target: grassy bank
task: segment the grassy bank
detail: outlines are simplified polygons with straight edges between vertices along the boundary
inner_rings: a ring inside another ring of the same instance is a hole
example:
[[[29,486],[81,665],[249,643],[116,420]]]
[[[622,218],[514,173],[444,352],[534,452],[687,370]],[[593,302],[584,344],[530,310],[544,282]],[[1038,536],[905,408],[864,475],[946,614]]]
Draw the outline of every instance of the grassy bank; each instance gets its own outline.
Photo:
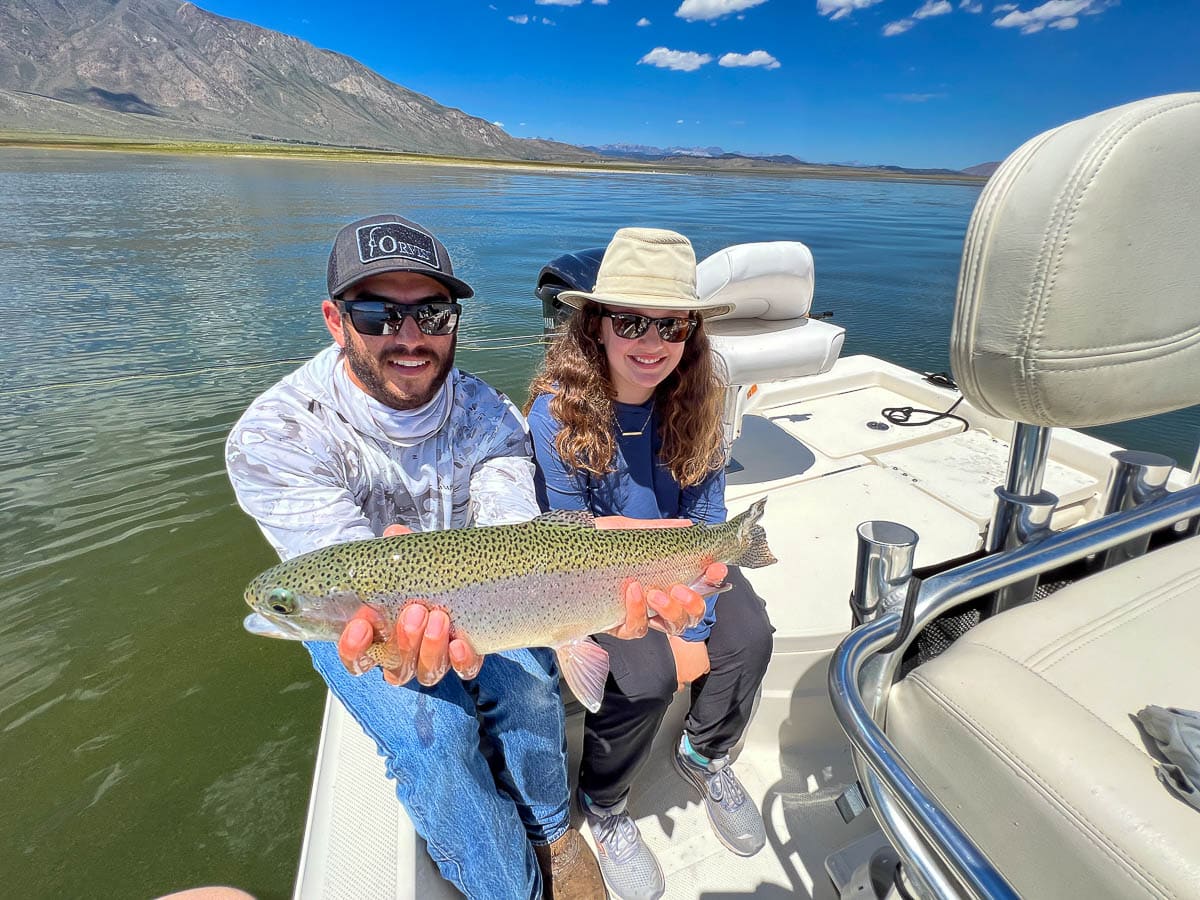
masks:
[[[0,148],[28,148],[129,153],[162,153],[184,155],[227,156],[372,163],[441,165],[537,171],[708,174],[737,174],[940,183],[982,184],[985,177],[884,171],[879,169],[815,165],[781,165],[747,160],[645,161],[604,159],[593,161],[538,161],[437,156],[383,150],[266,142],[229,143],[209,141],[153,140],[0,131]]]

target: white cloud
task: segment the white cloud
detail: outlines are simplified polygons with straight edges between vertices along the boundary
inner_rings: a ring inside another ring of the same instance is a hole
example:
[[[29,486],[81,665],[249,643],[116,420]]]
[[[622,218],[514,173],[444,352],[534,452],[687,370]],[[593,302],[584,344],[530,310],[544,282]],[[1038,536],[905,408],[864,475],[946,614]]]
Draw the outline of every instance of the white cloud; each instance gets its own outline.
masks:
[[[947,96],[943,93],[906,93],[902,94],[889,94],[885,96],[889,99],[903,102],[914,103],[922,103],[927,102],[932,99],[939,99]]]
[[[555,25],[554,21],[544,17],[532,16],[523,14],[511,15],[507,17],[508,20],[520,25],[531,24],[541,24],[549,26]]]
[[[535,0],[535,5],[547,5],[566,6],[568,7],[580,5],[584,0]]]
[[[651,21],[647,18],[643,17],[637,21],[636,26],[639,27],[645,27],[651,25]]]
[[[959,8],[971,13],[981,13],[983,9],[982,3],[975,0],[960,0]]]
[[[846,17],[856,10],[868,8],[877,4],[883,0],[817,0],[817,9],[819,14],[829,16],[833,21]]]
[[[886,24],[882,31],[883,35],[888,37],[901,34],[909,30],[915,25],[915,21],[910,18],[905,18]]]
[[[761,50],[754,50],[748,54],[726,53],[718,60],[719,65],[725,67],[763,67],[769,69],[776,69],[781,67],[781,63],[768,52]]]
[[[675,15],[688,21],[704,21],[713,20],[760,5],[768,0],[683,0]]]
[[[592,0],[593,5],[608,5],[609,0]]]
[[[522,25],[526,24],[530,21],[530,17],[524,13],[519,15],[511,15],[507,17],[510,22]]]
[[[684,120],[680,119],[679,118],[676,122],[677,125],[681,125],[684,124]]]
[[[1003,28],[1020,28],[1022,34],[1030,34],[1038,32],[1048,26],[1062,30],[1073,28],[1078,24],[1077,13],[1097,14],[1103,11],[1109,5],[1103,0],[1050,0],[1028,11],[1022,11],[1012,6],[1003,17],[994,21],[993,26]],[[996,12],[1001,11],[1001,7],[996,7]]]
[[[922,19],[951,13],[954,10],[948,0],[927,0],[922,6],[912,14],[912,18],[917,19]]]
[[[495,121],[491,123],[496,127],[503,128],[505,124],[501,121]]]
[[[639,64],[646,64],[678,71],[691,72],[712,61],[712,56],[691,51],[683,51],[671,50],[665,47],[656,47],[639,60]]]
[[[998,5],[993,8],[993,13],[999,13],[1018,9],[1017,4],[1007,3]]]

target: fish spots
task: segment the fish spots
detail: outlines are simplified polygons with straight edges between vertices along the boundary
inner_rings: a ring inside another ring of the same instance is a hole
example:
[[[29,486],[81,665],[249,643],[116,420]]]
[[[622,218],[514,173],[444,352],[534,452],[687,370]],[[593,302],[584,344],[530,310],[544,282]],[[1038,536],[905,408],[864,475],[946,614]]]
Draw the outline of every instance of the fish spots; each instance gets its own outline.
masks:
[[[293,619],[315,639],[330,639],[313,624],[343,611],[345,619],[364,601],[382,612],[387,626],[393,625],[406,602],[419,597],[428,607],[446,610],[454,635],[468,635],[479,653],[529,646],[546,646],[605,629],[620,621],[623,611],[619,587],[626,578],[635,578],[648,587],[666,588],[675,583],[691,583],[714,561],[735,562],[748,550],[750,533],[745,514],[723,525],[662,529],[601,530],[552,518],[522,524],[424,532],[345,543],[291,559],[258,576],[246,593],[252,606],[280,586],[295,593],[299,608]]]

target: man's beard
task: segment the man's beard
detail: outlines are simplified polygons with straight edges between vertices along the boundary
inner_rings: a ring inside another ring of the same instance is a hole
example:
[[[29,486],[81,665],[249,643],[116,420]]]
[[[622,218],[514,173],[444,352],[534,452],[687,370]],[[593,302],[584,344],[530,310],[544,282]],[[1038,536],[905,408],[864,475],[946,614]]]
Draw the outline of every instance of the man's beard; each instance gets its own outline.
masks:
[[[380,360],[373,356],[347,334],[343,349],[348,366],[369,395],[386,406],[401,411],[416,409],[430,402],[442,387],[454,362],[457,336],[453,339],[448,353],[443,357],[431,351],[400,346],[391,348]],[[402,356],[429,360],[435,367],[434,375],[428,389],[419,394],[402,393],[396,385],[388,381],[385,374],[389,359]]]

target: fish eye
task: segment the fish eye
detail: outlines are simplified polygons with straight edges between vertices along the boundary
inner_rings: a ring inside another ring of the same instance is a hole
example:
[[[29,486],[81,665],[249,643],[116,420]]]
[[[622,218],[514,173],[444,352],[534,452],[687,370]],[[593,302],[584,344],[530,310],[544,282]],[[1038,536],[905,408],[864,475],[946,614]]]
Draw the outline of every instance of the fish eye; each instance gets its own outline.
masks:
[[[288,615],[292,614],[295,610],[295,597],[292,591],[281,587],[277,587],[271,591],[268,597],[269,604],[271,609],[279,614]]]

